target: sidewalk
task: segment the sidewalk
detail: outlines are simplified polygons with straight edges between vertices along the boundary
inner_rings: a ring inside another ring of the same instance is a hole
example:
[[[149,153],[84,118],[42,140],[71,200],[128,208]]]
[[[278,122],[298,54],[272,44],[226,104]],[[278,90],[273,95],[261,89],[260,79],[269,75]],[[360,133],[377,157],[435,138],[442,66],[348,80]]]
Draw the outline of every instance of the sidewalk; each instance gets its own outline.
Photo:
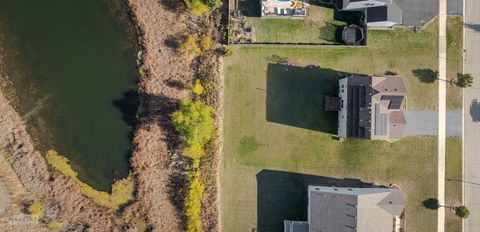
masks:
[[[446,134],[446,81],[438,81],[439,85],[438,124],[438,193],[437,198],[440,205],[445,205],[445,156]],[[446,52],[447,48],[446,37],[446,29],[447,7],[447,0],[439,0],[439,79],[446,80]],[[437,232],[445,232],[445,207],[438,207]]]

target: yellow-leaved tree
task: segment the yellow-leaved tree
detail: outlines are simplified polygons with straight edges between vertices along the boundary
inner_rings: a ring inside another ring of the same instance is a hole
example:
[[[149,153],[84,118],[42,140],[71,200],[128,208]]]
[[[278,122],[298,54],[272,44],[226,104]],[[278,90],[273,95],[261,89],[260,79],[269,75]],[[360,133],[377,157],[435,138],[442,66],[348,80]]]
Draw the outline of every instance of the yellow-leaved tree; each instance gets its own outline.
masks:
[[[200,158],[204,154],[203,146],[212,139],[214,135],[213,112],[213,108],[200,101],[183,100],[181,101],[179,110],[173,113],[172,118],[172,122],[176,129],[178,131],[185,136],[185,140],[184,153],[194,159]]]

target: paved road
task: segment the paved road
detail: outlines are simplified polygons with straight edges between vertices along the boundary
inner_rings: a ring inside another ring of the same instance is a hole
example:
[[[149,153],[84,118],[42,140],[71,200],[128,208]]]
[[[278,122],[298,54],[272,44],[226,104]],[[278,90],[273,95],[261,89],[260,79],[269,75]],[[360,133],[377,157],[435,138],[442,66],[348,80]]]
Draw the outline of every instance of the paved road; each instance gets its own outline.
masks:
[[[475,78],[474,84],[473,88],[464,89],[464,183],[464,203],[469,209],[471,213],[470,217],[464,221],[464,232],[476,232],[480,231],[480,121],[480,111],[478,102],[480,102],[480,10],[480,0],[465,0],[465,24],[464,28],[465,32],[465,39],[464,72],[472,74]]]
[[[404,136],[412,136],[421,135],[434,136],[438,135],[438,111],[422,110],[409,110],[405,112],[405,116],[407,123],[404,133]],[[446,112],[446,136],[458,137],[462,136],[462,110],[450,110]]]
[[[434,17],[438,15],[439,4],[439,0],[394,0],[403,10],[402,11],[403,24],[409,26],[421,26],[431,21]],[[447,11],[448,15],[463,15],[463,0],[447,0]]]

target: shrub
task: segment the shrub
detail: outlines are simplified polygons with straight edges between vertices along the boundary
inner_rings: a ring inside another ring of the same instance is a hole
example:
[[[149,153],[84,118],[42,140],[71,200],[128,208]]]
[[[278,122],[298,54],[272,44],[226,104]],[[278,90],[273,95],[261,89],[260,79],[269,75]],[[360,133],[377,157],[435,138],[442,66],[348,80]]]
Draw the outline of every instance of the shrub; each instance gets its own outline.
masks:
[[[188,192],[184,202],[185,214],[187,218],[187,232],[202,232],[201,207],[201,200],[203,196],[204,187],[202,181],[201,183],[200,177],[201,173],[198,171],[191,171],[188,175],[189,179],[189,183]]]
[[[9,164],[11,164],[13,161],[13,156],[7,151],[2,148],[0,148],[0,155],[4,157]]]
[[[198,16],[202,15],[210,11],[209,6],[208,6],[201,0],[184,0],[187,7],[192,13],[193,15]]]
[[[192,36],[188,36],[186,39],[182,40],[178,43],[178,49],[180,52],[185,54],[189,53],[193,54],[197,56],[201,53],[201,50],[197,44],[195,38]]]
[[[138,232],[142,232],[147,231],[148,227],[148,224],[144,221],[139,219],[139,220],[136,221],[135,226]]]
[[[69,163],[69,160],[65,157],[58,155],[58,153],[53,150],[48,150],[46,156],[47,163],[51,165],[54,169],[64,175],[75,179],[77,178],[77,174],[71,167]]]
[[[43,217],[43,208],[44,210],[43,204],[39,201],[34,201],[28,206],[27,210],[32,217],[36,220],[38,220]]]
[[[210,8],[210,12],[211,11],[215,10],[221,7],[222,5],[222,1],[220,0],[204,0],[204,3]]]
[[[233,49],[231,47],[225,46],[223,46],[218,50],[221,55],[225,57],[227,57],[233,55]]]
[[[48,230],[49,228],[52,232],[56,232],[60,231],[61,226],[62,228],[62,223],[61,223],[57,221],[53,220],[51,221],[47,224]]]
[[[212,45],[212,41],[210,36],[205,36],[201,37],[201,38],[199,42],[200,46],[203,51],[209,51],[211,49]]]
[[[200,101],[193,102],[188,100],[183,100],[180,104],[180,109],[172,114],[172,122],[178,132],[182,133],[185,137],[185,141],[184,152],[193,159],[199,158],[204,154],[203,146],[213,138],[214,133],[213,116],[212,117],[213,108]]]
[[[199,79],[197,79],[193,88],[193,92],[197,95],[199,95],[203,94],[204,90],[204,88],[201,84]]]
[[[464,206],[460,206],[456,209],[455,214],[458,216],[462,218],[468,218],[469,214],[470,214],[468,208],[467,208]]]
[[[122,205],[126,204],[133,199],[134,185],[134,180],[131,174],[125,178],[117,181],[112,185],[112,193],[108,194],[107,192],[95,190],[90,186],[84,183],[77,178],[77,174],[71,167],[67,158],[57,154],[55,151],[51,150],[47,152],[46,158],[47,162],[52,168],[60,173],[73,179],[75,183],[79,186],[81,193],[85,196],[91,199],[95,204],[109,208],[115,211]]]

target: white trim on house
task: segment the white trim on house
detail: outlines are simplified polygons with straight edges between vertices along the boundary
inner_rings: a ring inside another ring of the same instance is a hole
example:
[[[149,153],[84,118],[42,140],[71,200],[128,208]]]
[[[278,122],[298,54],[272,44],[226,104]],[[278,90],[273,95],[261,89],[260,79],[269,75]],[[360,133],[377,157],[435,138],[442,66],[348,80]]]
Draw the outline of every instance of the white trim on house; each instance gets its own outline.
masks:
[[[338,136],[342,138],[345,138],[347,134],[346,122],[347,118],[347,102],[348,82],[348,78],[344,78],[339,80],[339,93],[340,109],[338,115]]]

